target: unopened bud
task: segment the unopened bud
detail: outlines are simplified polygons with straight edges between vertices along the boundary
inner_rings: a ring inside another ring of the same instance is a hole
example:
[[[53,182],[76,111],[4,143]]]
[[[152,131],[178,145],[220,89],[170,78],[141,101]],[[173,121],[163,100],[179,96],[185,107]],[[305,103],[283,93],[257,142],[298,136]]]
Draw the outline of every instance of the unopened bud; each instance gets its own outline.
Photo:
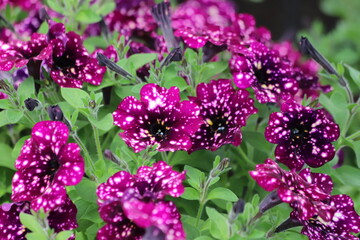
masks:
[[[222,159],[218,165],[210,172],[210,176],[214,178],[215,177],[217,176],[229,166],[230,160],[229,158],[225,158],[223,159]]]
[[[39,101],[35,99],[29,98],[24,101],[25,106],[29,111],[33,111],[39,104]]]
[[[64,118],[63,113],[61,109],[58,105],[53,105],[55,106],[49,106],[48,108],[48,112],[49,116],[52,121],[63,121]]]
[[[274,192],[269,193],[262,201],[260,204],[259,208],[259,212],[262,213],[263,213],[271,208],[276,206],[282,202],[278,195],[276,191],[272,191]]]
[[[244,210],[245,205],[245,201],[243,199],[239,199],[233,206],[230,212],[229,217],[229,223],[231,224],[235,221],[239,214],[241,214]]]
[[[96,107],[96,102],[94,100],[90,100],[89,103],[89,107],[93,109]]]
[[[299,220],[295,219],[294,219],[290,217],[291,218],[289,218],[277,227],[274,232],[277,233],[281,232],[294,227],[302,226],[301,222]]]

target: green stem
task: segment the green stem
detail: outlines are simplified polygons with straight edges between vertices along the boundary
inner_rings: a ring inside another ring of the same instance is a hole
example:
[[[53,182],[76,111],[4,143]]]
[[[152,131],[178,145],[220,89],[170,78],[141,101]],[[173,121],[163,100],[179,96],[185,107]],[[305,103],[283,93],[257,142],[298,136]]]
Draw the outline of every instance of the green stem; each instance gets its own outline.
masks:
[[[199,221],[201,217],[203,210],[205,204],[204,203],[200,203],[196,218],[195,228],[196,227],[198,227]]]
[[[360,137],[360,131],[359,131],[357,132],[356,132],[353,134],[347,137],[346,136],[346,140],[350,140],[354,139],[358,137]]]
[[[246,162],[252,167],[254,167],[257,165],[249,159],[241,147],[237,147],[237,149],[236,147],[237,151],[240,155],[245,161]]]
[[[96,179],[94,172],[95,172],[95,167],[90,155],[85,145],[78,136],[76,132],[72,132],[72,136],[73,138],[80,147],[83,152],[85,156],[85,158],[86,166],[90,166],[91,170],[89,175],[97,181],[97,177]]]
[[[103,161],[104,159],[103,160],[103,155],[100,141],[99,132],[97,128],[92,123],[91,125],[93,130],[95,142],[96,148],[97,150],[98,160]]]
[[[168,156],[166,152],[161,152],[161,154],[162,160],[169,164],[169,161]]]

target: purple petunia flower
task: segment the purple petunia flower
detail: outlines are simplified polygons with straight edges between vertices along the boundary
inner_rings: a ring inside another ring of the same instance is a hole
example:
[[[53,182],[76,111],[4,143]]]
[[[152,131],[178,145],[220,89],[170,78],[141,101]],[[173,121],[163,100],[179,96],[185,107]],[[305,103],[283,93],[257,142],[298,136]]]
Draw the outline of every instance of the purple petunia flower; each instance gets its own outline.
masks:
[[[289,41],[286,41],[273,45],[273,49],[277,50],[281,56],[284,60],[289,62],[293,69],[293,78],[298,82],[299,92],[295,95],[300,98],[299,100],[303,99],[304,95],[313,99],[317,99],[321,91],[322,92],[326,93],[332,90],[330,85],[320,85],[318,74],[320,66],[312,59],[305,61],[302,60],[300,52],[294,49],[292,45]]]
[[[18,68],[26,65],[30,60],[39,61],[46,59],[50,56],[52,52],[52,48],[51,44],[49,44],[47,40],[47,35],[35,33],[31,36],[31,40],[27,42],[18,41],[14,41],[14,42],[10,44],[6,44],[1,46],[0,54],[1,58],[0,63],[0,71],[7,71],[11,70],[14,66]]]
[[[225,29],[226,38],[227,40],[228,50],[233,53],[240,53],[246,46],[252,42],[257,41],[265,44],[270,42],[271,38],[271,32],[267,29],[265,27],[261,27],[257,28],[256,25],[256,21],[253,15],[244,13],[237,14],[233,22],[230,26]]]
[[[292,215],[296,216],[304,221],[309,219],[315,215],[321,216],[322,219],[329,220],[333,217],[334,209],[321,201],[329,199],[333,186],[332,180],[328,175],[319,173],[311,173],[309,169],[304,169],[298,174],[292,171],[289,172],[282,169],[273,161],[271,159],[267,159],[264,164],[259,164],[256,166],[256,170],[248,172],[254,180],[255,179],[258,184],[267,191],[272,191],[277,190],[277,194],[281,201],[288,203],[293,209]]]
[[[247,49],[244,49],[242,55],[233,55],[230,61],[230,68],[234,78],[235,85],[240,88],[244,89],[251,86],[254,89],[256,97],[260,103],[276,102],[280,99],[287,100],[297,93],[298,89],[298,85],[295,79],[292,78],[290,65],[286,62],[282,61],[277,51],[271,50],[263,44],[258,42],[252,42]]]
[[[199,48],[205,46],[206,43],[220,47],[226,44],[224,28],[230,25],[235,15],[234,7],[229,1],[201,0],[202,1],[189,0],[179,6],[174,12],[172,18],[172,25],[175,30],[174,35],[182,38],[187,45],[192,48]]]
[[[100,85],[104,74],[106,70],[106,67],[99,66],[97,61],[95,58],[91,58],[82,43],[81,37],[77,34],[73,32],[69,32],[65,34],[65,29],[63,24],[51,24],[49,31],[49,36],[50,42],[53,46],[53,51],[51,59],[48,60],[47,64],[51,67],[50,74],[53,80],[62,87],[81,88],[84,81],[94,85]]]
[[[307,235],[310,240],[339,240],[337,239],[355,240],[360,239],[351,234],[351,232],[356,233],[360,233],[360,216],[355,212],[354,208],[354,204],[352,200],[349,196],[345,195],[334,195],[328,200],[328,205],[336,209],[331,219],[327,221],[316,215],[310,219],[306,221],[300,221],[304,226],[301,233]]]
[[[21,202],[19,203],[5,203],[0,206],[0,231],[2,235],[1,240],[5,240],[9,239],[14,240],[26,240],[25,236],[29,231],[20,221],[20,213],[23,212],[31,215],[29,202]],[[49,214],[47,218],[50,229],[54,229],[55,233],[63,231],[70,230],[74,229],[78,227],[77,221],[76,219],[77,209],[74,203],[67,196],[64,204],[49,212]],[[68,238],[73,240],[75,236]]]
[[[265,131],[265,138],[270,142],[278,145],[275,150],[276,159],[287,166],[291,169],[300,170],[305,163],[311,167],[319,167],[323,165],[334,157],[335,151],[334,146],[330,143],[337,140],[339,136],[339,126],[325,116],[324,112],[320,110],[316,110],[309,107],[305,107],[297,104],[294,100],[282,103],[281,110],[283,112],[275,112],[270,115],[268,125]]]
[[[78,145],[74,143],[67,143],[69,133],[67,127],[64,123],[56,121],[43,121],[34,125],[31,138],[25,141],[20,154],[15,163],[17,171],[13,177],[12,190],[12,199],[14,202],[31,201],[31,208],[36,211],[43,207],[46,212],[64,204],[66,198],[66,193],[65,186],[75,185],[80,182],[84,174],[84,161],[80,154],[80,149]]]
[[[188,97],[194,102],[198,104],[200,108],[200,114],[203,119],[203,123],[200,128],[191,138],[192,142],[192,146],[189,151],[190,152],[200,149],[210,149],[213,151],[225,144],[231,144],[238,146],[241,142],[242,138],[240,128],[246,125],[246,120],[251,114],[255,114],[257,111],[253,104],[253,99],[249,98],[249,93],[245,90],[234,90],[231,84],[231,80],[225,79],[218,80],[214,80],[209,83],[200,83],[197,87],[197,97]]]
[[[171,202],[164,201],[165,196],[179,197],[184,191],[182,183],[185,177],[185,172],[180,173],[175,171],[164,162],[159,162],[150,167],[144,166],[139,168],[135,176],[123,171],[117,173],[110,177],[107,182],[100,185],[97,190],[99,209],[100,216],[107,224],[99,230],[97,237],[100,240],[111,239],[141,239],[146,232],[145,228],[160,231],[165,235],[165,239],[185,239],[185,234],[180,219],[180,215],[177,210],[175,205]]]
[[[132,96],[126,97],[119,105],[117,109],[113,114],[115,124],[125,131],[120,133],[120,137],[136,152],[143,150],[152,145],[158,144],[158,151],[165,151],[188,150],[191,148],[191,141],[190,137],[197,131],[203,120],[199,116],[199,107],[194,103],[190,101],[184,101],[180,102],[180,90],[176,87],[172,87],[168,89],[159,86],[155,84],[146,84],[140,91],[140,101]]]

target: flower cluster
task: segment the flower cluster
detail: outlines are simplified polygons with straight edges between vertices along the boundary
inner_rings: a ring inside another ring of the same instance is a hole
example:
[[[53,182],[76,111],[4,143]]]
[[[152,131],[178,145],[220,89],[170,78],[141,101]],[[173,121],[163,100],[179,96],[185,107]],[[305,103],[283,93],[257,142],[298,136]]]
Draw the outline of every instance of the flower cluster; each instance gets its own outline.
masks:
[[[341,239],[339,238],[350,239],[357,239],[350,232],[360,233],[360,216],[355,212],[353,201],[349,196],[343,195],[331,195],[333,184],[332,180],[328,175],[319,173],[311,173],[309,168],[303,170],[298,173],[292,171],[288,172],[283,170],[271,159],[267,159],[264,164],[257,165],[255,171],[250,171],[250,175],[255,179],[257,183],[267,191],[277,190],[277,194],[280,200],[289,204],[294,209],[289,216],[299,222],[303,225],[302,233],[306,235],[312,240]],[[266,206],[264,209],[268,209]]]
[[[214,80],[209,83],[202,83],[197,86],[197,97],[189,97],[191,101],[184,101],[180,102],[180,96],[179,89],[175,87],[168,89],[163,88],[155,84],[148,84],[143,87],[140,92],[141,99],[139,100],[131,96],[124,99],[113,114],[115,124],[125,131],[120,133],[121,138],[136,152],[143,150],[148,146],[158,144],[158,151],[168,151],[185,150],[191,152],[201,149],[208,149],[215,150],[225,144],[231,144],[238,146],[241,142],[241,135],[240,128],[246,125],[246,119],[252,114],[257,112],[253,105],[253,100],[249,98],[249,93],[245,90],[234,90],[231,85],[231,81],[226,79]]]
[[[178,197],[185,191],[182,182],[185,177],[185,173],[180,173],[175,171],[164,162],[159,162],[150,167],[146,166],[140,167],[135,175],[122,171],[115,174],[107,180],[107,182],[100,185],[97,190],[100,217],[106,222],[106,225],[100,229],[97,235],[97,239],[101,240],[110,239],[139,239],[146,234],[148,236],[155,236],[157,231],[160,231],[165,240],[176,239],[185,239],[185,234],[180,219],[180,215],[173,203],[164,200],[165,196],[169,195],[173,197]]]
[[[20,221],[20,213],[24,213],[31,214],[30,210],[30,206],[29,202],[25,201],[26,202],[12,203],[5,203],[0,206],[0,230],[3,237],[0,239],[7,239],[26,240],[25,236],[30,230],[24,227]],[[54,209],[50,211],[46,219],[50,228],[54,230],[56,234],[62,231],[71,230],[77,228],[78,226],[76,219],[77,209],[74,203],[66,196],[65,202],[61,205]],[[75,239],[73,236],[69,240]]]
[[[294,101],[289,101],[282,104],[281,109],[282,112],[271,113],[268,125],[265,131],[265,136],[268,141],[277,145],[275,152],[276,159],[287,166],[291,169],[300,170],[305,163],[311,167],[319,167],[334,158],[335,150],[331,142],[336,141],[340,135],[339,126],[325,116],[323,111],[301,106]]]
[[[45,121],[37,123],[33,128],[31,138],[25,141],[20,154],[16,161],[15,166],[17,170],[13,178],[12,189],[12,201],[19,202],[27,201],[31,203],[31,208],[36,211],[42,208],[46,211],[49,211],[63,205],[66,200],[66,193],[65,186],[77,185],[81,180],[84,174],[84,161],[80,154],[80,149],[78,145],[74,143],[67,143],[69,134],[67,126],[64,123],[55,121]]]
[[[99,66],[95,58],[90,57],[88,53],[82,44],[82,40],[80,36],[73,32],[65,33],[65,26],[61,23],[56,23],[50,20],[49,21],[50,28],[48,34],[44,34],[32,33],[30,41],[25,42],[14,40],[7,44],[2,44],[0,51],[1,60],[0,63],[0,70],[5,71],[11,70],[14,66],[18,68],[27,65],[30,74],[36,79],[40,79],[40,72],[41,64],[46,65],[50,72],[51,78],[58,84],[63,87],[68,87],[81,88],[84,82],[87,82],[94,85],[100,85],[106,68]]]

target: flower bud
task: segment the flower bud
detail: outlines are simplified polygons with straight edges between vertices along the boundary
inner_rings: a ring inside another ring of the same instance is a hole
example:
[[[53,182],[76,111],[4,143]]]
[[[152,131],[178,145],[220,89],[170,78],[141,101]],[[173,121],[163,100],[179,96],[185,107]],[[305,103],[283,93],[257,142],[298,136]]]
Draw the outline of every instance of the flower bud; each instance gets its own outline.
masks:
[[[63,121],[64,119],[63,113],[61,109],[58,105],[52,105],[54,106],[49,106],[48,108],[48,112],[49,116],[52,121]]]
[[[259,211],[261,213],[263,213],[271,208],[276,206],[282,202],[277,193],[277,191],[273,191],[264,198],[260,204]]]
[[[35,99],[29,98],[27,98],[24,102],[25,106],[29,111],[33,111],[38,105],[39,107],[39,101]]]
[[[229,214],[229,223],[231,224],[235,221],[239,214],[241,214],[244,210],[245,205],[245,201],[243,199],[239,199],[233,206]]]

